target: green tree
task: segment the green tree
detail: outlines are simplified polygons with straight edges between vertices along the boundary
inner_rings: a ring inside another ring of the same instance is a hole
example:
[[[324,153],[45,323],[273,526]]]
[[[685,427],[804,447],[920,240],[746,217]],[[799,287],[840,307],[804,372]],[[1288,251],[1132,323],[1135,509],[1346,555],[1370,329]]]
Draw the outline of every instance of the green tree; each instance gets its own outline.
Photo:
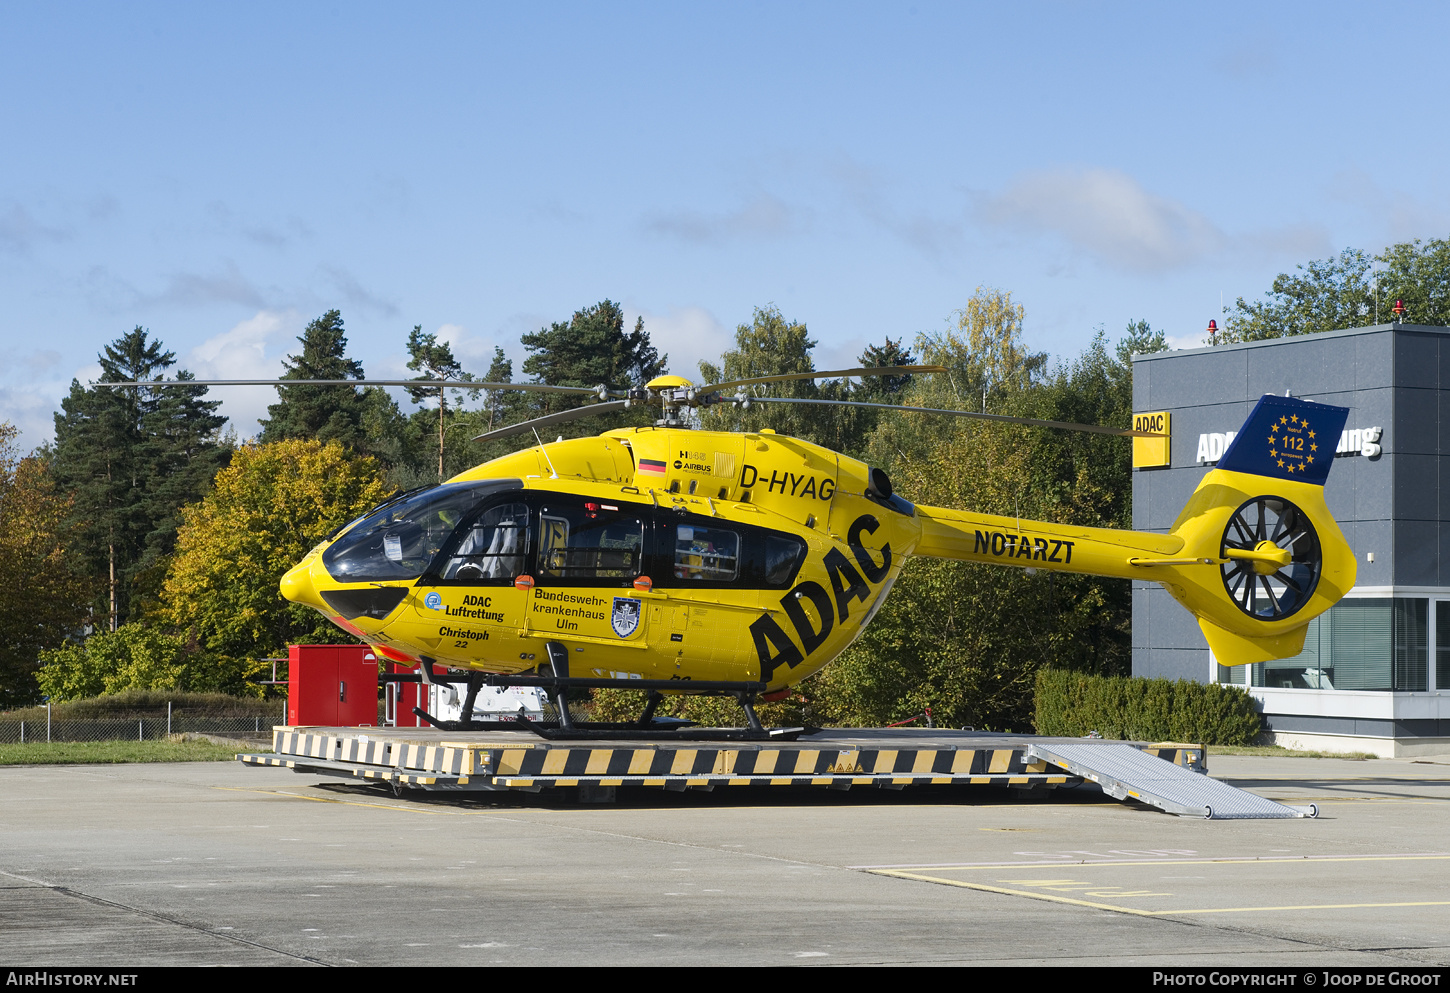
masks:
[[[557,322],[535,333],[523,335],[520,341],[528,352],[521,370],[535,382],[552,385],[594,387],[602,385],[614,391],[642,385],[666,371],[667,360],[653,345],[640,317],[631,332],[625,330],[623,311],[617,303],[608,300],[576,312],[567,323]],[[658,414],[642,403],[622,412],[610,413],[549,429],[551,434],[573,435],[592,434],[619,426],[649,424]],[[594,401],[585,396],[562,394],[528,393],[517,400],[517,414],[532,417],[579,407]],[[517,439],[504,446],[508,451],[517,447]]]
[[[407,345],[410,356],[407,368],[424,374],[415,378],[421,381],[464,381],[473,379],[472,374],[465,372],[446,341],[439,341],[434,333],[423,333],[421,325],[417,325],[410,334]],[[441,387],[407,387],[414,404],[422,404],[429,399],[437,400],[437,406],[433,411],[423,410],[416,412],[413,419],[419,423],[428,419],[437,420],[433,432],[437,440],[437,481],[441,483],[445,478],[445,435],[447,428],[448,389]],[[463,391],[451,390],[455,397],[455,406],[461,408]],[[469,391],[473,398],[478,399],[479,391]]]
[[[83,625],[91,592],[89,580],[69,567],[66,545],[75,537],[75,522],[70,512],[71,501],[58,492],[45,462],[38,457],[20,458],[15,445],[16,429],[7,422],[0,424],[0,574],[10,578],[0,586],[0,710],[36,701],[39,690],[34,677],[42,651],[59,647]]]
[[[1221,343],[1261,340],[1394,321],[1392,309],[1397,299],[1405,303],[1402,322],[1450,327],[1450,240],[1433,239],[1423,244],[1419,241],[1395,244],[1374,257],[1359,249],[1346,249],[1334,258],[1311,261],[1276,277],[1265,300],[1251,303],[1239,298],[1225,319],[1223,332],[1217,337]]]
[[[1028,351],[1022,339],[1025,311],[1022,305],[1012,302],[1010,293],[979,286],[965,307],[954,314],[955,325],[945,332],[920,336],[918,346],[926,363],[945,366],[953,372],[949,380],[954,390],[963,390],[972,398],[982,395],[982,410],[989,413],[994,395],[1016,397],[1039,383],[1047,367],[1047,353]]]
[[[556,385],[593,387],[602,384],[612,389],[641,385],[664,372],[668,361],[651,343],[641,316],[630,333],[625,331],[623,311],[617,303],[606,300],[575,313],[568,323],[555,322],[548,328],[522,336],[521,342],[529,354],[522,365],[523,372],[538,382]],[[551,397],[552,401],[573,404],[564,397]]]
[[[484,410],[488,418],[479,425],[486,431],[520,419],[517,412],[524,406],[525,399],[519,391],[503,390],[486,390]],[[494,355],[488,370],[484,377],[484,382],[499,383],[513,383],[513,365],[500,346],[495,346]]]
[[[1119,342],[1115,350],[1119,363],[1131,372],[1131,356],[1138,354],[1150,354],[1168,350],[1165,333],[1153,330],[1146,320],[1140,320],[1129,323],[1123,337]]]
[[[220,433],[227,419],[217,412],[221,401],[206,400],[207,387],[173,386],[158,390],[153,408],[142,421],[143,445],[138,453],[144,465],[145,491],[144,509],[150,530],[146,535],[144,550],[134,569],[133,596],[153,605],[169,558],[173,551],[182,508],[209,491],[213,477],[231,458],[231,445],[222,441]],[[179,370],[173,378],[183,382],[196,378],[187,370]]]
[[[1126,581],[1043,573],[956,562],[912,559],[873,624],[843,656],[803,688],[821,716],[839,723],[887,724],[930,708],[940,724],[1020,731],[1031,727],[1034,675],[1045,666],[1116,675],[1130,670],[1130,589]],[[1130,527],[1130,447],[1124,438],[926,415],[884,414],[868,443],[871,463],[887,468],[899,493],[915,502],[1085,526]],[[1081,357],[1053,370],[1021,341],[1023,310],[1004,293],[980,290],[949,331],[917,339],[924,361],[952,369],[951,374],[917,378],[905,396],[907,405],[980,410],[985,394],[988,412],[1127,427],[1131,413],[1131,353],[1162,345],[1161,336],[1136,321],[1113,350],[1101,332]]]
[[[73,552],[80,569],[105,576],[105,591],[96,609],[111,630],[142,611],[145,597],[137,598],[137,580],[155,572],[173,549],[179,508],[204,493],[217,469],[226,462],[229,451],[218,436],[225,419],[215,412],[220,402],[207,400],[205,387],[166,387],[84,388],[75,381],[56,418],[52,465],[60,487],[74,496],[73,515],[79,537]],[[175,356],[139,327],[106,346],[99,356],[102,383],[158,381],[175,362]],[[178,381],[194,378],[183,369],[176,374]]]
[[[162,594],[168,620],[200,646],[235,659],[258,659],[284,650],[288,642],[344,642],[350,639],[310,609],[286,602],[279,592],[280,577],[330,532],[380,503],[389,493],[375,459],[350,453],[339,444],[300,439],[241,447],[203,501],[188,507]]]
[[[853,398],[869,402],[896,404],[913,381],[913,377],[908,374],[862,377],[852,391]],[[862,368],[876,368],[917,364],[909,349],[903,346],[902,340],[887,337],[881,345],[869,345],[857,359]]]
[[[822,406],[811,410],[814,420],[814,440],[835,450],[859,458],[865,458],[866,441],[879,422],[881,412],[870,408]],[[849,401],[886,404],[900,404],[913,380],[913,375],[864,376],[854,379],[816,381],[817,395],[822,400]],[[900,341],[888,338],[880,345],[869,345],[856,359],[863,369],[915,364],[915,359]]]
[[[361,382],[365,377],[361,363],[346,356],[347,340],[340,311],[333,309],[309,323],[298,340],[302,347],[300,354],[288,355],[282,380],[359,380],[359,387],[302,385],[278,387],[279,403],[270,405],[259,441],[269,443],[287,439],[310,438],[323,442],[336,441],[346,447],[362,451],[368,451],[368,441],[364,426],[369,413],[369,400]]]
[[[1437,326],[1450,326],[1450,239],[1433,239],[1421,245],[1421,241],[1393,245],[1385,249],[1376,259],[1383,267],[1378,276],[1378,319],[1383,322],[1392,319],[1387,312],[1397,299],[1403,301],[1406,309],[1401,322]]]
[[[36,676],[42,692],[55,701],[75,700],[136,690],[170,690],[184,692],[224,692],[234,696],[264,696],[263,687],[249,680],[267,670],[266,662],[232,659],[188,647],[183,637],[131,622],[112,632],[98,632],[79,642],[41,653],[42,666]]]
[[[435,467],[429,467],[430,438],[427,429],[404,414],[386,388],[371,385],[365,389],[363,397],[362,432],[367,441],[367,453],[376,458],[385,471],[390,485],[399,490],[412,489],[436,480]]]
[[[1325,331],[1371,323],[1376,304],[1371,274],[1374,258],[1359,250],[1347,249],[1334,258],[1312,261],[1298,268],[1299,274],[1280,273],[1274,280],[1268,300],[1251,304],[1239,297],[1233,311],[1226,316],[1223,330],[1217,337],[1218,343],[1249,341]]]
[[[186,655],[182,638],[134,624],[126,624],[114,632],[97,633],[79,643],[43,653],[44,666],[38,672],[38,681],[44,693],[55,701],[80,699],[132,689],[179,689]]]
[[[699,371],[704,385],[768,376],[815,372],[812,353],[817,342],[810,338],[806,324],[787,320],[775,306],[756,307],[751,323],[737,325],[735,347],[724,354],[719,365],[701,361]],[[818,407],[793,404],[753,404],[747,409],[724,404],[701,411],[701,422],[707,429],[755,431],[769,426],[780,433],[814,440],[818,427],[830,417]],[[745,388],[750,395],[806,399],[818,399],[821,393],[814,380],[805,379]]]

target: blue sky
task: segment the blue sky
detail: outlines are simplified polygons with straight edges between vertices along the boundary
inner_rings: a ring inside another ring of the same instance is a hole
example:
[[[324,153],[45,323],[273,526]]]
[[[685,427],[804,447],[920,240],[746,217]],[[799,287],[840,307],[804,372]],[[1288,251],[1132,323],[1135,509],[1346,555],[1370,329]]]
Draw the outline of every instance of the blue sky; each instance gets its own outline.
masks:
[[[519,336],[607,297],[641,316],[676,373],[693,376],[698,359],[716,359],[754,307],[771,303],[811,328],[821,369],[850,364],[865,343],[940,329],[980,284],[1007,290],[1025,307],[1028,344],[1068,359],[1102,326],[1113,336],[1140,317],[1190,347],[1224,300],[1261,297],[1277,273],[1346,248],[1450,236],[1444,56],[1450,7],[1432,4],[430,4],[135,4],[0,3],[0,330],[10,360],[0,369],[0,418],[16,423],[26,448],[49,439],[52,414],[73,379],[94,377],[96,351],[137,324],[148,328],[199,377],[274,376],[305,323],[333,306],[343,311],[353,352],[373,379],[405,375],[404,339],[415,323],[450,340],[467,367],[482,373],[496,343],[520,362]],[[240,436],[249,436],[275,394],[266,388],[223,395]]]

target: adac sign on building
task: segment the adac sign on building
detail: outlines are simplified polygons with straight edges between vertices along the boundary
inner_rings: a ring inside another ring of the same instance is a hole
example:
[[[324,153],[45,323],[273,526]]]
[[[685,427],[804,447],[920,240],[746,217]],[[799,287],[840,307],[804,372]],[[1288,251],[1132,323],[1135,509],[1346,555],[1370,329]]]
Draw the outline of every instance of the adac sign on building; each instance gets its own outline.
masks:
[[[1382,428],[1378,426],[1357,429],[1345,429],[1341,434],[1335,450],[1335,456],[1361,455],[1374,459],[1383,452],[1380,443]],[[1201,433],[1198,438],[1196,463],[1211,464],[1218,462],[1236,436],[1236,431]]]

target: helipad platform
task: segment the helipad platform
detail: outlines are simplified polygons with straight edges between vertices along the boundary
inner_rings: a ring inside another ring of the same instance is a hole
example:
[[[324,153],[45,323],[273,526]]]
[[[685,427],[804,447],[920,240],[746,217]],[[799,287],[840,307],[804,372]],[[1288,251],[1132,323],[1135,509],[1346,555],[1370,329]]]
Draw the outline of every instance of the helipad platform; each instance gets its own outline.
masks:
[[[1144,801],[1172,812],[1217,817],[1293,817],[1306,815],[1207,779],[1203,747],[1183,744],[1153,744],[930,729],[825,729],[795,741],[729,742],[630,740],[604,742],[543,740],[525,732],[379,728],[275,727],[274,754],[240,755],[244,764],[290,768],[298,772],[339,775],[391,784],[395,790],[493,791],[577,787],[600,799],[616,787],[637,786],[679,791],[733,786],[824,787],[990,786],[1035,791],[1095,780],[1112,796]],[[1148,789],[1135,789],[1134,777],[1152,781]],[[1212,808],[1199,798],[1212,795]]]

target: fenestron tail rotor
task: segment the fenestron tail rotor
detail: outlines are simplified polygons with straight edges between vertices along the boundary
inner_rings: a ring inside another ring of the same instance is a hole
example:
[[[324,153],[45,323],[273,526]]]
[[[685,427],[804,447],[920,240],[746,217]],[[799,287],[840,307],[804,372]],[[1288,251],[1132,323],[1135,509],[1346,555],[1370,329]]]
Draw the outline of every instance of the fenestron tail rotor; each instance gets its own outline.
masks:
[[[1317,533],[1307,514],[1291,502],[1280,497],[1266,495],[1246,501],[1231,516],[1223,534],[1221,570],[1225,589],[1238,608],[1250,616],[1264,620],[1279,620],[1295,613],[1308,602],[1318,582],[1323,564],[1323,557]]]

